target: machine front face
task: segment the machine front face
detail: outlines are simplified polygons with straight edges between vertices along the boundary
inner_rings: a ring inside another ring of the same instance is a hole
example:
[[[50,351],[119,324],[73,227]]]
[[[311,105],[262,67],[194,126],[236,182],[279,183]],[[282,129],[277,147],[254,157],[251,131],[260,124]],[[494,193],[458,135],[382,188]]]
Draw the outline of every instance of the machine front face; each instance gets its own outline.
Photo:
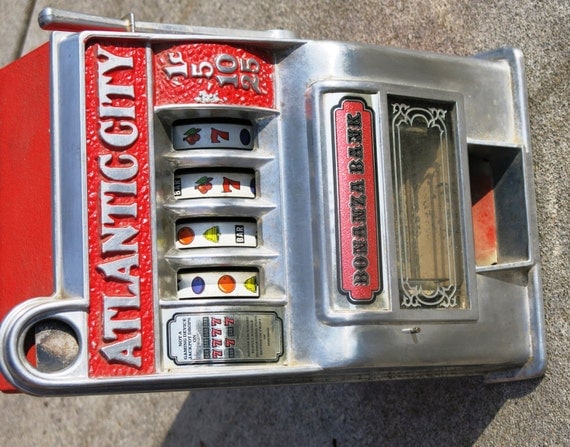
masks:
[[[18,388],[34,394],[92,393],[271,383],[479,373],[493,380],[533,377],[545,368],[529,141],[520,54],[507,50],[476,58],[456,58],[329,42],[122,33],[54,33],[52,40],[52,99],[53,205],[55,290],[53,296],[24,302],[5,317],[0,330],[3,374]]]

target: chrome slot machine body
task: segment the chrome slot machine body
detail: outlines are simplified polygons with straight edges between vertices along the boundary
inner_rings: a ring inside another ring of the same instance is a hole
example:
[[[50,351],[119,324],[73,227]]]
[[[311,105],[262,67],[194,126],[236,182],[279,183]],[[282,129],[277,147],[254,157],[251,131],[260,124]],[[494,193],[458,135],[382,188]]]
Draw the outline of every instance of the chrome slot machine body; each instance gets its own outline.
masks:
[[[264,384],[481,374],[489,381],[516,380],[542,375],[545,365],[540,270],[522,56],[518,50],[502,49],[472,57],[454,57],[358,44],[301,40],[284,31],[259,33],[216,30],[217,35],[195,34],[158,26],[154,32],[83,31],[53,33],[50,46],[51,167],[41,167],[52,192],[43,222],[54,234],[43,264],[45,295],[21,297],[6,307],[0,328],[0,367],[10,386],[34,394],[82,394]],[[14,248],[22,263],[33,249]],[[13,284],[2,285],[5,294],[17,289],[18,271]],[[30,216],[2,218],[18,226]]]

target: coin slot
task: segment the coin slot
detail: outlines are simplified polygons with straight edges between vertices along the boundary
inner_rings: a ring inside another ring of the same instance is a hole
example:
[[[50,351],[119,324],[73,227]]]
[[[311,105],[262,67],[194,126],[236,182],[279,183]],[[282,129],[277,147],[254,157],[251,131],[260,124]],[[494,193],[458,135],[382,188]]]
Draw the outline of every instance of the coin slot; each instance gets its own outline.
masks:
[[[183,270],[178,273],[178,299],[225,298],[255,298],[259,297],[259,271],[256,269],[193,269],[189,270]]]
[[[256,198],[256,187],[255,172],[252,170],[228,170],[220,171],[190,170],[177,170],[174,176],[174,195],[176,199],[224,198]]]
[[[79,355],[79,339],[75,330],[68,324],[58,319],[47,319],[36,323],[29,328],[24,336],[23,343],[23,348],[24,354],[30,366],[42,373],[54,373],[65,369],[74,363]]]
[[[480,267],[489,267],[516,262],[525,262],[528,258],[528,226],[527,222],[524,177],[521,149],[516,148],[476,145],[469,145],[469,160],[474,240],[476,264]]]
[[[191,219],[178,221],[176,225],[176,237],[175,246],[179,249],[187,249],[217,247],[257,247],[257,224],[255,220],[251,219],[244,219],[238,220],[218,218],[219,219]]]
[[[221,120],[200,119],[194,120],[175,121],[172,126],[172,135],[173,149],[178,150],[209,149],[227,149],[252,150],[254,146],[254,131],[251,122],[243,120],[227,119]]]

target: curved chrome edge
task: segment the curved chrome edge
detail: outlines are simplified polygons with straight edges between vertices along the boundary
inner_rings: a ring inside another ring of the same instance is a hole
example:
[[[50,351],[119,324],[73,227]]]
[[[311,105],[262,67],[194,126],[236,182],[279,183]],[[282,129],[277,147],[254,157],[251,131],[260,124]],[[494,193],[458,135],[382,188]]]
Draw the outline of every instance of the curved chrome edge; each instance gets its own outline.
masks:
[[[533,183],[529,181],[525,186],[527,190],[528,201],[527,205],[531,246],[530,261],[534,261],[529,273],[532,279],[532,286],[529,290],[529,313],[531,333],[531,354],[527,363],[520,368],[490,374],[484,377],[487,383],[497,383],[530,379],[542,377],[545,373],[547,368],[547,357],[544,313],[540,272],[541,267],[537,225],[536,209],[535,194]],[[520,49],[508,47],[504,47],[487,52],[478,54],[473,57],[489,60],[503,60],[509,65],[513,82],[513,96],[519,110],[523,111],[528,110],[528,97],[525,79],[524,56]],[[525,150],[524,154],[528,159],[532,158],[529,117],[524,113],[519,118],[523,143]],[[534,178],[531,162],[526,162],[525,167],[525,176],[530,179]]]
[[[87,377],[86,365],[87,349],[87,341],[85,337],[86,314],[88,307],[87,301],[83,299],[59,299],[55,297],[44,297],[31,299],[14,308],[6,317],[0,326],[0,370],[9,382],[18,389],[33,394],[37,394],[39,389],[52,387],[58,381],[68,383],[75,381],[77,377]],[[42,373],[28,363],[25,357],[24,346],[24,338],[28,330],[36,323],[50,319],[59,320],[71,326],[76,334],[79,347],[79,351],[76,359],[71,365],[60,371],[53,373]]]

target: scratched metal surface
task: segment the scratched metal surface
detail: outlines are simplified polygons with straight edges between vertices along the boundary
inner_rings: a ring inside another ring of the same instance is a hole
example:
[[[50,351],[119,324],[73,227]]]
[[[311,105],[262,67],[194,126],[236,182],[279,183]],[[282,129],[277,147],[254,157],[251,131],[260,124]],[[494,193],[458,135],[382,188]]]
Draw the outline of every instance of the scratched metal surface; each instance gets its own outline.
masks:
[[[522,48],[526,61],[542,264],[549,367],[544,379],[512,384],[484,385],[479,378],[465,378],[350,384],[311,385],[133,395],[74,397],[44,399],[18,395],[0,395],[0,445],[16,444],[23,446],[61,445],[142,446],[304,445],[317,446],[398,445],[558,446],[568,444],[570,413],[570,311],[566,303],[570,290],[570,196],[570,154],[567,131],[570,85],[570,54],[567,43],[570,38],[570,7],[562,0],[507,2],[454,0],[321,2],[289,0],[277,4],[270,0],[187,2],[173,0],[153,1],[100,0],[54,1],[31,0],[19,2],[0,0],[3,25],[0,30],[0,65],[46,41],[48,35],[37,28],[35,18],[43,6],[51,6],[119,18],[132,10],[140,20],[252,29],[286,28],[297,32],[302,38],[345,40],[461,55],[468,55],[506,45]]]

